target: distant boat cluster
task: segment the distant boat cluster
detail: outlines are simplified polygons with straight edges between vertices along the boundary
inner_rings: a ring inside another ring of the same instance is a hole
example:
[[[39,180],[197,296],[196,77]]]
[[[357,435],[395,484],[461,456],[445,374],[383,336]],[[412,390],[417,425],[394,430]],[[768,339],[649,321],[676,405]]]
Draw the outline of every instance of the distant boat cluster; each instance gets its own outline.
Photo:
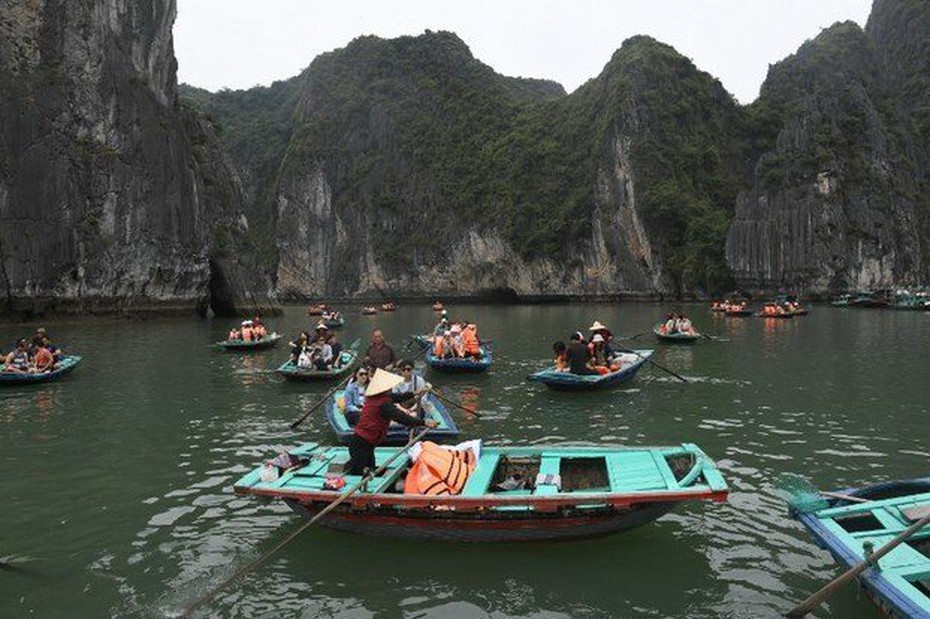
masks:
[[[919,288],[914,290],[902,289],[887,289],[872,291],[859,291],[840,295],[832,301],[832,305],[838,307],[877,308],[885,308],[899,310],[924,311],[930,311],[930,289]]]

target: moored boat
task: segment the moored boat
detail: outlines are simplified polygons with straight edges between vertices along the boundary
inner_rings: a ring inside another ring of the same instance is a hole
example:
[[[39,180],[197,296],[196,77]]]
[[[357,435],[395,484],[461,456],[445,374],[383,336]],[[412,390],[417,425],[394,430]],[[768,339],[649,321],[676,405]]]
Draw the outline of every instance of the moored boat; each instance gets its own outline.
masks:
[[[830,493],[830,497],[802,497],[802,501],[791,502],[791,514],[812,534],[819,546],[829,551],[840,565],[850,568],[865,560],[867,552],[876,551],[917,521],[930,514],[930,477],[882,483]],[[858,582],[880,609],[889,617],[930,619],[930,526],[925,526],[908,540],[878,560],[878,566],[866,570],[857,576]]]
[[[453,440],[459,435],[459,431],[454,421],[445,407],[433,394],[428,394],[421,400],[426,419],[436,420],[438,426],[428,431],[425,439],[439,442]],[[345,415],[344,391],[340,390],[331,398],[326,403],[325,413],[327,420],[341,443],[348,443],[354,432]],[[410,429],[392,422],[385,441],[380,444],[387,446],[404,445],[410,439]]]
[[[493,351],[490,344],[480,346],[480,350],[482,354],[481,358],[465,357],[457,357],[439,358],[434,354],[431,346],[428,346],[425,358],[427,364],[431,369],[447,373],[481,373],[487,371],[490,367],[493,361]]]
[[[4,371],[0,371],[0,386],[7,386],[42,383],[52,381],[72,371],[82,360],[82,356],[72,355],[65,355],[57,363],[55,368],[46,372],[23,373]]]
[[[357,345],[353,345],[350,349],[342,352],[342,363],[340,367],[332,370],[320,370],[309,368],[300,368],[291,358],[286,362],[277,368],[276,373],[287,380],[294,381],[303,381],[307,382],[316,381],[325,381],[339,379],[344,377],[351,372],[353,367],[358,359]]]
[[[459,495],[405,494],[400,490],[409,467],[409,457],[398,457],[378,476],[319,521],[320,526],[363,534],[411,539],[475,542],[504,542],[577,539],[609,535],[651,522],[686,500],[726,501],[729,488],[711,459],[694,444],[665,447],[579,447],[557,446],[509,447],[484,446]],[[311,518],[361,481],[360,477],[341,474],[348,459],[348,449],[308,443],[288,452],[299,463],[271,481],[262,481],[263,466],[255,469],[234,483],[235,493],[281,499],[298,514]],[[379,466],[396,454],[397,448],[378,448],[374,454]],[[338,474],[346,484],[341,490],[324,490],[325,482]]]
[[[558,391],[587,391],[613,388],[633,378],[642,366],[655,351],[648,349],[641,349],[626,353],[618,353],[613,359],[620,362],[621,366],[619,370],[605,374],[597,374],[583,375],[557,370],[554,366],[530,375],[527,379],[534,382],[541,382],[551,389]]]
[[[673,332],[668,331],[664,323],[653,325],[653,332],[660,340],[669,342],[680,343],[693,343],[702,337],[698,332],[681,332],[677,331]]]
[[[218,346],[228,351],[250,351],[268,349],[274,347],[282,337],[279,333],[273,332],[260,339],[256,340],[228,340],[217,342]]]

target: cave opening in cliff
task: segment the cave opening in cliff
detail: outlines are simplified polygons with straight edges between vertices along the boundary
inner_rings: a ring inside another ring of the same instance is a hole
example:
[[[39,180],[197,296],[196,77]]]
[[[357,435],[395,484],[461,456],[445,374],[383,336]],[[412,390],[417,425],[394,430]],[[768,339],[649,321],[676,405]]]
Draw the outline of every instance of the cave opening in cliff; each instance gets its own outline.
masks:
[[[211,257],[209,261],[210,274],[208,307],[204,307],[201,312],[205,314],[208,309],[212,311],[215,316],[235,316],[237,313],[228,279],[222,269],[218,262]]]

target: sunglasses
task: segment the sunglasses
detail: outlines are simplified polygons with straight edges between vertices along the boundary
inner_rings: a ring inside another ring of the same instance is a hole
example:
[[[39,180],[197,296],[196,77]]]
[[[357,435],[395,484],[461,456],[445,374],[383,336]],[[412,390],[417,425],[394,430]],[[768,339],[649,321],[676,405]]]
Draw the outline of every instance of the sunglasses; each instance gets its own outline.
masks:
[[[413,368],[411,367],[406,367],[401,370],[405,372],[412,371],[413,371]]]

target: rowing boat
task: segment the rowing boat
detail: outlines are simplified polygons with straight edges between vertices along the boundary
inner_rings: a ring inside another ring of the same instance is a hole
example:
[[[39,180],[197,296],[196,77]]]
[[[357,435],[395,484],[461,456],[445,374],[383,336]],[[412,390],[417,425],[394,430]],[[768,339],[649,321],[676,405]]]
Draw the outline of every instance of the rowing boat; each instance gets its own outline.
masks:
[[[345,323],[345,319],[342,317],[332,319],[327,319],[323,321],[326,327],[330,329],[335,329],[343,327]]]
[[[281,335],[273,332],[259,340],[253,340],[249,341],[241,340],[229,340],[218,342],[216,345],[228,351],[250,351],[268,349],[274,347],[282,337]]]
[[[342,357],[342,365],[338,368],[330,370],[321,370],[306,368],[299,368],[292,358],[277,368],[276,373],[287,380],[294,381],[325,381],[339,379],[345,377],[352,369],[358,358],[357,345],[341,353]]]
[[[428,394],[421,400],[425,414],[425,419],[433,419],[440,425],[428,431],[426,438],[437,442],[455,439],[459,434],[459,430],[444,405],[434,395]],[[354,432],[345,415],[345,408],[344,391],[340,390],[331,398],[326,403],[325,413],[327,420],[341,443],[348,443]],[[410,429],[392,422],[386,438],[381,444],[385,446],[406,444],[410,436]]]
[[[667,332],[664,324],[659,324],[653,326],[653,332],[660,340],[677,343],[692,343],[701,338],[700,333],[694,332],[690,333],[680,332]]]
[[[431,369],[447,373],[481,373],[487,371],[491,366],[493,359],[493,352],[490,344],[479,347],[482,354],[481,358],[476,359],[471,357],[459,357],[441,358],[436,356],[433,352],[432,347],[429,347],[425,356],[426,363]]]
[[[615,372],[608,373],[603,375],[599,374],[583,375],[557,370],[554,366],[528,376],[527,379],[534,382],[541,382],[551,389],[559,391],[586,391],[612,388],[632,379],[654,351],[650,349],[642,349],[626,353],[619,353],[612,358],[621,363],[621,368]]]
[[[396,458],[385,471],[318,521],[320,526],[357,533],[406,539],[476,542],[502,542],[576,539],[610,535],[652,522],[685,500],[727,501],[727,484],[711,459],[694,443],[665,447],[483,446],[460,494],[431,496],[402,493],[403,482],[409,467],[409,457]],[[235,493],[280,499],[302,517],[311,518],[361,481],[361,477],[342,474],[349,457],[347,447],[329,447],[310,442],[288,452],[299,462],[272,481],[262,481],[262,465],[235,482]],[[397,448],[376,448],[376,463],[380,465],[396,454]],[[340,490],[326,490],[323,483],[334,476],[342,477],[346,485]]]
[[[753,311],[748,308],[742,308],[738,309],[729,309],[724,312],[727,317],[748,317],[753,315]]]
[[[56,379],[73,370],[82,360],[81,356],[72,355],[62,356],[54,370],[26,374],[14,372],[0,371],[0,386],[6,386],[41,383],[48,382]]]
[[[867,546],[877,550],[915,522],[930,513],[930,477],[882,483],[830,493],[833,498],[821,500],[824,507],[805,513],[792,504],[791,514],[813,535],[818,545],[830,552],[838,563],[850,568],[864,560]],[[867,569],[857,577],[860,584],[888,617],[930,619],[930,526],[926,526],[878,561],[878,567]],[[860,500],[837,498],[843,495]]]

